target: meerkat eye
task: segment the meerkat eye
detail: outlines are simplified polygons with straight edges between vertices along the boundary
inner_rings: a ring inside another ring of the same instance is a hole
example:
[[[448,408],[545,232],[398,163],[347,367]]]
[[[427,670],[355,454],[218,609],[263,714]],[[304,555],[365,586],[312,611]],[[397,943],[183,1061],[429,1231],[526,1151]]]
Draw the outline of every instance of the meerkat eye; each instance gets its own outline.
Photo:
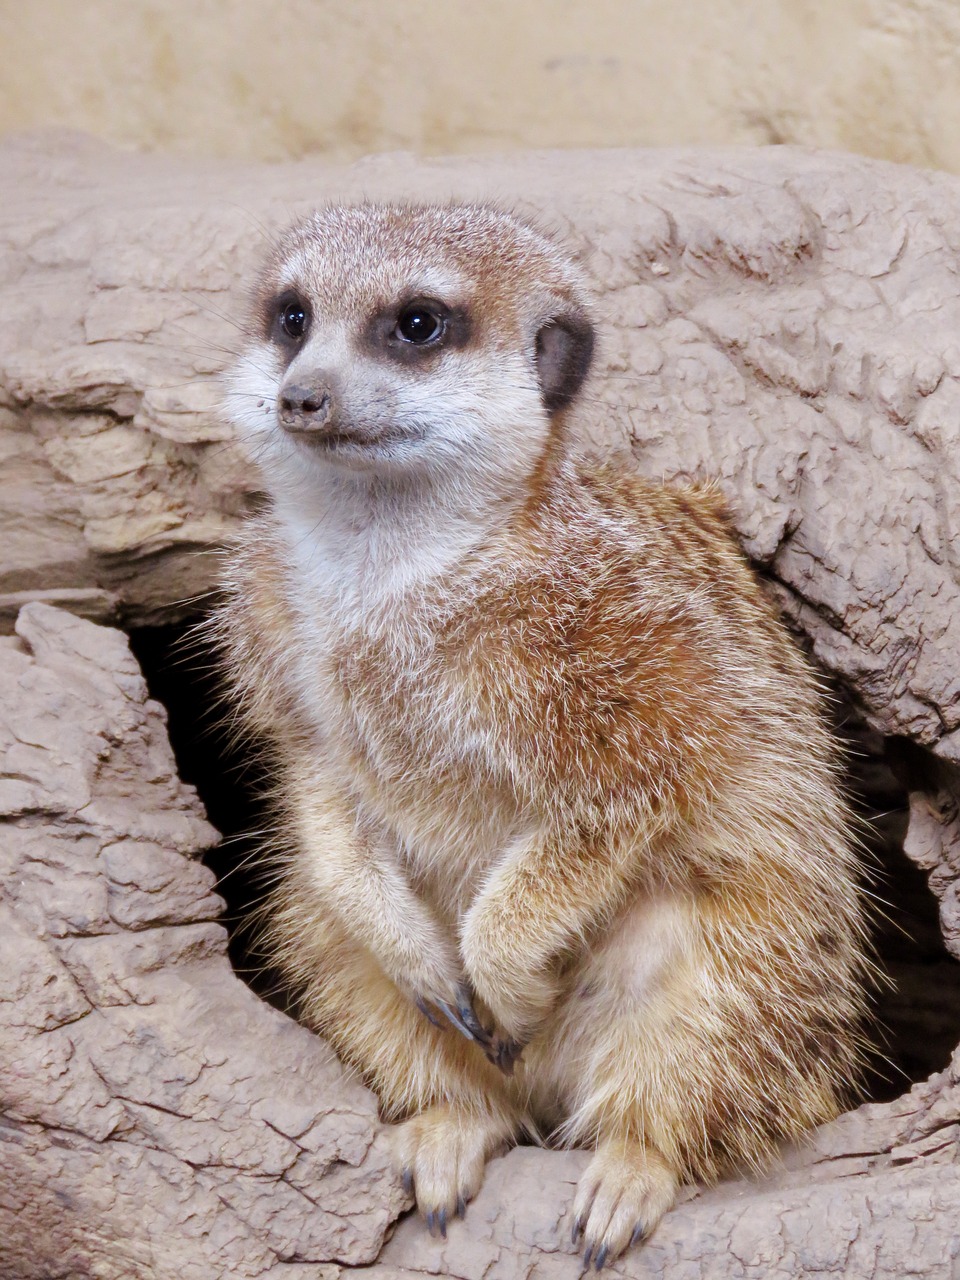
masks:
[[[444,317],[425,303],[415,303],[407,306],[398,315],[394,336],[404,342],[420,345],[430,344],[436,341],[442,336],[444,329]]]
[[[286,336],[296,341],[300,340],[306,332],[309,322],[309,313],[305,304],[298,297],[289,297],[281,299],[278,310],[278,320],[280,328]]]

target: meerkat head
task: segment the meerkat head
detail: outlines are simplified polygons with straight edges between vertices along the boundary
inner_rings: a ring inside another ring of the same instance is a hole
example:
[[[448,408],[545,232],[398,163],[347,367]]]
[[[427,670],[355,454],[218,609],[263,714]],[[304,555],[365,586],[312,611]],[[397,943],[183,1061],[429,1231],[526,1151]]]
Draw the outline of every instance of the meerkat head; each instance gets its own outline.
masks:
[[[467,481],[528,472],[587,375],[594,337],[579,275],[557,246],[515,216],[481,205],[362,205],[325,208],[286,232],[259,281],[251,338],[228,379],[227,413],[262,464],[270,487],[328,473],[362,475],[393,481],[442,475]]]

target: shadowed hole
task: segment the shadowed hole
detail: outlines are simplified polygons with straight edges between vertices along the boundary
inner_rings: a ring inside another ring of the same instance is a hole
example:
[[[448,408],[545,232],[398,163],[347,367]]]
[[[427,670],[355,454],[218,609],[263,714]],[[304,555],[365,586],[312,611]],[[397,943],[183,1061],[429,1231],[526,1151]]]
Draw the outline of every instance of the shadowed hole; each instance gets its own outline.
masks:
[[[145,677],[151,695],[167,709],[168,733],[181,779],[195,787],[209,819],[222,835],[222,843],[205,852],[202,859],[217,877],[217,889],[226,904],[223,922],[228,932],[228,951],[234,969],[258,995],[286,1011],[292,1008],[278,973],[267,964],[257,947],[255,913],[272,883],[269,861],[262,852],[273,819],[262,797],[266,782],[264,769],[256,753],[230,733],[227,722],[230,706],[211,652],[207,652],[192,633],[198,618],[171,626],[135,629],[128,638]]]
[[[911,744],[914,776],[909,779],[903,764],[903,747],[898,739],[887,739],[864,725],[849,708],[840,730],[850,749],[848,784],[853,803],[864,823],[870,861],[867,869],[868,889],[879,901],[874,912],[873,937],[880,966],[890,982],[877,996],[875,1018],[867,1036],[878,1046],[869,1063],[867,1100],[890,1101],[911,1085],[946,1067],[960,1038],[960,963],[947,952],[941,932],[937,899],[927,884],[927,875],[903,850],[908,821],[907,787],[934,786],[931,756]]]

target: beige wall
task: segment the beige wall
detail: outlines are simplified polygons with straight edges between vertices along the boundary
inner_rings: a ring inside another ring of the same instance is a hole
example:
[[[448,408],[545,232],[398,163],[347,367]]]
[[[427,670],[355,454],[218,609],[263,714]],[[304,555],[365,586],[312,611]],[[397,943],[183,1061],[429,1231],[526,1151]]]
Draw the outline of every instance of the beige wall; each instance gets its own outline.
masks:
[[[841,148],[960,171],[960,0],[0,0],[0,133],[48,124],[77,127],[128,146],[261,158],[281,158],[321,150],[343,158],[397,147],[428,152],[490,151],[525,146],[583,146],[787,141]]]

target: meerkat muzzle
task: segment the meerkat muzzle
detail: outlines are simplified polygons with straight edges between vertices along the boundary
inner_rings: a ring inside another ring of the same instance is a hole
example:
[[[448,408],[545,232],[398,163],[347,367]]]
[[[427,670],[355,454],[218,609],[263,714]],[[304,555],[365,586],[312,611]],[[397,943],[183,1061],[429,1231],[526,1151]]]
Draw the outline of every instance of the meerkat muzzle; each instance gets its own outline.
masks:
[[[329,390],[321,385],[307,386],[295,384],[283,389],[278,402],[278,421],[284,430],[295,433],[317,432],[323,430],[332,424],[333,414],[333,400]]]
[[[342,450],[354,454],[402,443],[414,443],[423,434],[417,429],[399,427],[395,424],[372,421],[356,421],[344,409],[339,387],[334,381],[319,377],[314,381],[305,384],[293,383],[281,389],[277,402],[277,421],[282,430],[312,449],[324,453]]]

